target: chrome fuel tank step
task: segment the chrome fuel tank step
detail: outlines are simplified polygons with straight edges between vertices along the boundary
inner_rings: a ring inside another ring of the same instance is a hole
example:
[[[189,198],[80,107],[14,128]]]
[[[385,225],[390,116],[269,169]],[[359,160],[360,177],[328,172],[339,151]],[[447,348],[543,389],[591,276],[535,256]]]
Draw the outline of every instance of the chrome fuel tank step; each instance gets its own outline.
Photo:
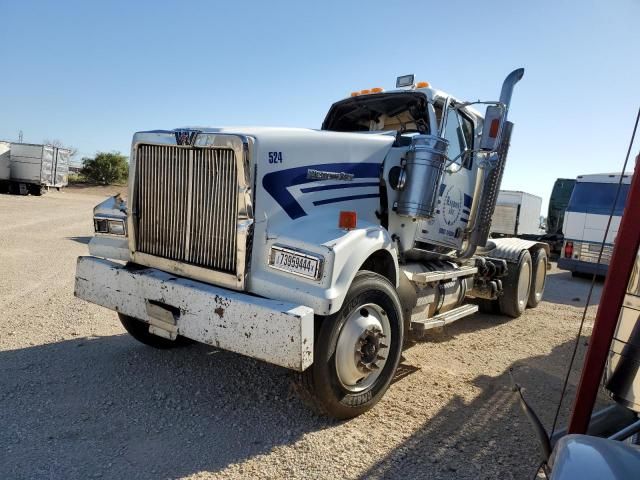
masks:
[[[478,306],[474,304],[466,304],[441,314],[433,316],[434,317],[418,320],[411,320],[411,328],[415,333],[419,334],[425,331],[435,328],[443,327],[465,317],[473,314],[478,311]]]

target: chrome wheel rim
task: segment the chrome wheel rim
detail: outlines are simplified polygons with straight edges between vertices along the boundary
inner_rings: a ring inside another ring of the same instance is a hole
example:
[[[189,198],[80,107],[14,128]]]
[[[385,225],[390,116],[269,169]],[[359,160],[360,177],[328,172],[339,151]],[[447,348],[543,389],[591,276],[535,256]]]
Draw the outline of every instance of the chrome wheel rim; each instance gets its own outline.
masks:
[[[530,290],[531,276],[531,262],[524,262],[521,267],[518,280],[518,300],[519,308],[523,311],[526,307],[528,300]]]
[[[360,392],[370,387],[380,375],[387,361],[391,339],[391,328],[386,312],[378,305],[369,303],[358,307],[351,312],[344,324],[339,334],[336,346],[335,360],[337,377],[342,387],[351,392]]]

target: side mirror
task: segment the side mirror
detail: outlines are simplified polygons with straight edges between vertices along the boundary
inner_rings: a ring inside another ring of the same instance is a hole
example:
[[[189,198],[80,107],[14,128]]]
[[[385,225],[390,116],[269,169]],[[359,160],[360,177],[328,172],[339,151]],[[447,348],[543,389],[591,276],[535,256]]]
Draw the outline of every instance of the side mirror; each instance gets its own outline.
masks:
[[[486,151],[496,151],[498,146],[498,142],[504,121],[506,116],[506,111],[500,106],[492,105],[487,107],[484,120],[482,135],[480,143],[480,149]]]

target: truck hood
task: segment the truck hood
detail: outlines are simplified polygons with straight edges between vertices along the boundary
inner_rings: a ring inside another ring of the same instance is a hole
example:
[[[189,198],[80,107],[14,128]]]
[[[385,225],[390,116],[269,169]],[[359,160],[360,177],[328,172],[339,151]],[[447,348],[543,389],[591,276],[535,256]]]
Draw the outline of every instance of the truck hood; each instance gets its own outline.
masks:
[[[186,127],[182,127],[171,130],[164,130],[160,129],[137,132],[134,137],[134,144],[136,138],[147,140],[154,136],[159,137],[170,135],[174,136],[182,132],[194,132],[198,135],[215,134],[242,135],[255,138],[270,137],[285,137],[290,136],[298,138],[303,137],[324,137],[331,138],[342,137],[346,139],[380,138],[381,137],[387,142],[392,142],[396,132],[391,131],[385,132],[360,132],[356,133],[325,131],[316,129],[289,127],[235,126],[223,127],[209,127],[190,126]]]
[[[206,146],[226,145],[225,136],[239,136],[250,140],[251,173],[254,177],[256,209],[255,219],[269,218],[272,224],[298,219],[321,209],[339,210],[349,208],[358,212],[364,220],[376,221],[375,213],[379,205],[379,181],[383,162],[395,140],[395,132],[349,133],[300,128],[264,127],[193,127],[171,130],[155,130],[136,133],[133,140],[133,146],[139,143]],[[136,159],[132,151],[131,170],[135,169]]]

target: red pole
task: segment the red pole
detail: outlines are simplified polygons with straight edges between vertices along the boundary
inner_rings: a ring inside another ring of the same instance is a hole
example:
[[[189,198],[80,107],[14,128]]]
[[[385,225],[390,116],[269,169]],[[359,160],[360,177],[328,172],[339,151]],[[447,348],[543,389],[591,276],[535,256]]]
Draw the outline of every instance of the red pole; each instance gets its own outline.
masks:
[[[569,433],[586,433],[597,395],[611,343],[616,327],[631,273],[633,268],[640,243],[640,155],[637,156],[636,165],[614,247],[588,348],[585,359],[568,429]]]

